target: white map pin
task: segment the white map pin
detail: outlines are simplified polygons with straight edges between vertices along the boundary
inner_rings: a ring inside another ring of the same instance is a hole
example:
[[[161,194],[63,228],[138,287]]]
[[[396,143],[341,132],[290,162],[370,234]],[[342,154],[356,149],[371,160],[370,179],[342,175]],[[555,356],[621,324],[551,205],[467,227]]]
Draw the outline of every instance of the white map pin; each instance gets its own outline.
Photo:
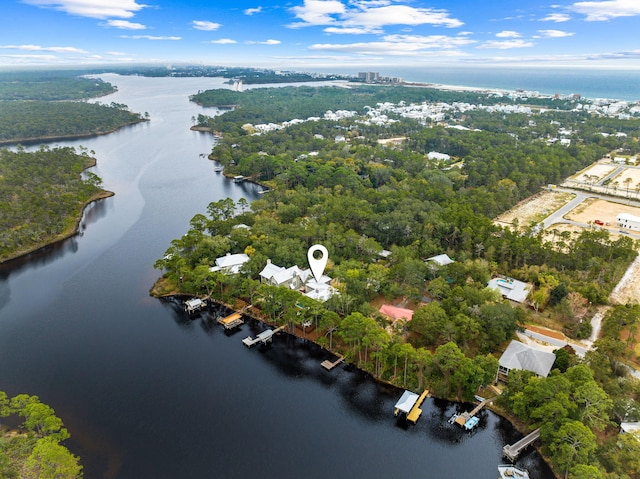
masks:
[[[316,282],[320,282],[320,280],[323,274],[328,261],[328,252],[325,246],[317,244],[310,247],[308,251],[308,259],[309,265]],[[318,259],[315,258],[314,253],[319,250],[322,254],[322,257]]]

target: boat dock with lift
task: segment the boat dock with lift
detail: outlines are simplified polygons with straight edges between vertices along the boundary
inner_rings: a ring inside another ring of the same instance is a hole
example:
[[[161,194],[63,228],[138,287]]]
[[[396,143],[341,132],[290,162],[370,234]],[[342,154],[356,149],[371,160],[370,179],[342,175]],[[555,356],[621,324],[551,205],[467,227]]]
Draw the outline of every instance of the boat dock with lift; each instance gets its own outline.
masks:
[[[529,475],[527,470],[511,465],[498,465],[498,479],[529,479]]]
[[[193,298],[185,301],[184,306],[185,311],[189,314],[193,314],[197,312],[206,307],[207,303],[203,300],[199,298]]]
[[[426,388],[421,395],[405,390],[401,397],[394,407],[394,415],[396,416],[401,413],[405,414],[407,421],[415,424],[419,418],[422,412],[421,405],[430,392]]]
[[[449,419],[449,423],[456,424],[461,427],[468,431],[472,430],[479,424],[479,419],[476,415],[485,405],[493,400],[493,398],[488,399],[483,399],[472,411],[468,412],[456,413]]]
[[[241,313],[237,312],[225,317],[218,317],[217,322],[224,326],[225,330],[230,330],[243,324],[244,322],[243,318]]]
[[[521,452],[539,438],[540,434],[540,428],[538,428],[512,445],[505,445],[503,448],[503,456],[510,460],[512,463],[516,460]]]
[[[249,336],[242,340],[242,343],[249,348],[258,343],[266,344],[272,341],[273,336],[279,332],[285,329],[285,326],[281,326],[275,330],[267,329],[258,334],[255,338]]]

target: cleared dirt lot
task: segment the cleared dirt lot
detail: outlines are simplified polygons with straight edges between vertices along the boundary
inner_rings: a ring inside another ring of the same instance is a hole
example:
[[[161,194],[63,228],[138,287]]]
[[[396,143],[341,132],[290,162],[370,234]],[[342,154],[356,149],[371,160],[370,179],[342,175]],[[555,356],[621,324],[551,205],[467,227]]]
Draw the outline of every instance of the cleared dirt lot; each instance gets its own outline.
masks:
[[[585,223],[594,222],[596,219],[604,222],[610,222],[611,226],[605,227],[613,232],[618,230],[615,225],[616,216],[620,213],[628,213],[636,216],[640,216],[640,208],[624,204],[611,202],[600,199],[592,198],[588,198],[567,214],[565,216],[567,219]]]
[[[626,168],[623,172],[611,179],[611,182],[609,186],[616,182],[618,183],[617,188],[617,194],[630,195],[632,198],[637,196],[636,188],[640,183],[640,169],[630,168]],[[627,185],[626,181],[630,181]]]
[[[616,287],[612,292],[609,298],[610,301],[615,304],[640,304],[640,255],[632,264]]]
[[[579,180],[584,180],[586,176],[595,176],[601,179],[615,170],[615,166],[611,164],[598,163],[578,173],[571,178]]]
[[[494,222],[503,226],[512,226],[515,219],[517,218],[520,231],[527,227],[533,222],[539,222],[573,199],[575,195],[567,193],[559,193],[548,191],[543,191],[517,204],[514,208],[495,218]]]
[[[512,226],[513,222],[517,217],[520,230],[530,225],[532,221],[539,222],[575,197],[573,194],[545,191],[524,200],[509,211],[495,219],[495,223],[505,226]],[[613,238],[617,236],[622,236],[615,225],[616,216],[623,211],[640,217],[640,208],[628,205],[592,198],[588,198],[564,216],[567,219],[583,223],[592,223],[596,220],[610,223],[610,226],[601,226],[610,232]],[[631,266],[619,284],[612,293],[610,299],[615,304],[640,303],[640,259],[637,259]],[[577,235],[582,231],[582,227],[561,223],[555,223],[546,229],[544,233],[544,240],[553,242],[562,240],[562,232],[569,232],[572,237]]]

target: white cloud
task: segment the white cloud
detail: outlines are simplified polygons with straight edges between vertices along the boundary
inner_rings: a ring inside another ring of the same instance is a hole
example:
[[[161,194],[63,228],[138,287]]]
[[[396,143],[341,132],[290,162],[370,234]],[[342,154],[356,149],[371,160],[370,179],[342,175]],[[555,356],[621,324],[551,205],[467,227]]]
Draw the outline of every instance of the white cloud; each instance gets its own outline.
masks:
[[[425,24],[440,25],[448,27],[459,27],[463,25],[461,21],[450,17],[446,11],[421,8],[416,8],[404,5],[390,5],[377,8],[369,8],[359,12],[349,11],[345,17],[344,25],[349,26],[363,25],[374,27],[380,27],[386,25],[421,25]]]
[[[496,41],[488,41],[477,47],[479,48],[494,49],[506,49],[533,47],[536,44],[533,42],[527,41],[520,39],[514,39],[516,40]]]
[[[249,8],[245,10],[244,9],[244,14],[250,16],[261,12],[263,7],[259,6],[255,8]]]
[[[172,41],[182,40],[182,38],[177,36],[162,36],[140,35],[131,35],[133,36],[126,35],[122,35],[121,38],[136,39],[134,40],[143,39],[155,41],[169,40]]]
[[[640,2],[637,0],[606,0],[604,1],[591,1],[577,2],[568,7],[569,10],[586,16],[585,21],[604,21],[619,17],[635,16],[640,15]]]
[[[364,27],[351,27],[347,28],[333,27],[326,27],[323,31],[327,33],[336,34],[380,34],[384,32],[378,28]]]
[[[291,28],[328,25],[340,30],[333,33],[345,33],[349,30],[356,33],[377,33],[381,27],[389,25],[409,25],[413,26],[429,24],[452,28],[463,26],[463,21],[450,17],[447,11],[428,8],[417,8],[406,5],[392,5],[387,1],[358,1],[350,3],[348,8],[339,0],[304,0],[304,5],[292,7],[290,11],[302,21],[287,25]]]
[[[420,45],[421,48],[432,48],[447,49],[476,43],[476,41],[462,36],[453,37],[442,35],[421,36],[419,35],[387,35],[383,37],[383,41],[390,42]]]
[[[39,62],[48,62],[57,61],[58,57],[54,55],[4,55],[0,54],[0,58],[4,58],[11,59],[12,63],[22,63],[27,64],[31,61],[37,60]]]
[[[540,20],[543,21],[550,21],[558,23],[566,22],[571,20],[571,16],[567,14],[563,13],[553,13],[549,14],[545,17]]]
[[[22,0],[24,3],[44,8],[50,8],[78,16],[103,19],[114,17],[119,18],[130,18],[134,16],[136,12],[148,6],[136,3],[136,0]]]
[[[336,23],[336,19],[331,16],[346,13],[346,8],[339,0],[304,0],[304,5],[292,7],[291,10],[297,18],[303,21],[289,25],[293,28],[312,25],[328,25]]]
[[[521,34],[517,32],[513,31],[504,31],[497,33],[495,36],[499,38],[520,38]]]
[[[117,28],[121,29],[138,30],[143,30],[147,28],[145,25],[139,23],[135,23],[124,20],[108,20],[105,25],[109,27]]]
[[[572,36],[576,33],[574,32],[568,32],[557,30],[538,30],[538,32],[542,38],[559,38]]]
[[[252,44],[271,45],[276,45],[281,44],[281,40],[269,39],[265,41],[249,41],[245,42],[248,44]]]
[[[465,37],[452,37],[441,35],[424,36],[416,35],[388,35],[383,37],[383,41],[340,44],[315,44],[310,46],[310,50],[323,50],[341,52],[348,52],[353,54],[366,55],[411,56],[433,56],[443,54],[450,57],[467,55],[458,49],[458,47],[475,43],[475,41]]]
[[[237,41],[232,39],[226,38],[220,38],[222,39],[213,40],[208,43],[217,44],[233,44],[237,43]]]
[[[206,31],[214,31],[220,28],[222,25],[218,23],[207,21],[203,21],[195,20],[191,22],[194,29]]]
[[[45,47],[37,45],[0,45],[0,49],[9,49],[29,51],[39,51],[61,53],[89,53],[86,51],[78,48],[72,47]]]

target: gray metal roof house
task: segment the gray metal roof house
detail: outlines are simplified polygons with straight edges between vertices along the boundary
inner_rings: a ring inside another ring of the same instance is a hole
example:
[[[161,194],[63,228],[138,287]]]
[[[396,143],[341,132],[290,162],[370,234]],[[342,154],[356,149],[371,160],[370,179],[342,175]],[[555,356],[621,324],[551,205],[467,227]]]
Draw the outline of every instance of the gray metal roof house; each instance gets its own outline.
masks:
[[[554,353],[541,350],[515,340],[512,341],[499,359],[498,377],[506,378],[510,370],[525,370],[533,372],[539,376],[547,377],[555,361],[556,357]]]

